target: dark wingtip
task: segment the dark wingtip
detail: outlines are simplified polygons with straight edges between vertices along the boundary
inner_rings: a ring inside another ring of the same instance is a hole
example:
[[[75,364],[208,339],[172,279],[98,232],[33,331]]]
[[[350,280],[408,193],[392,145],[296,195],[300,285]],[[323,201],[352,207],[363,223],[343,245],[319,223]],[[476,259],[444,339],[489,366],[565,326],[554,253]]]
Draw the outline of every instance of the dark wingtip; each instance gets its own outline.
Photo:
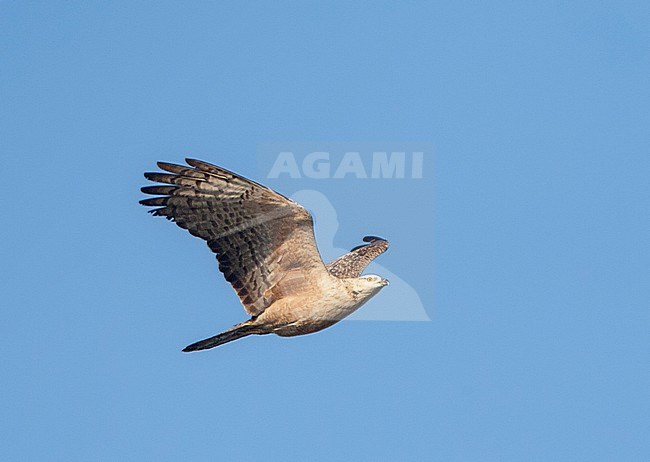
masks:
[[[140,204],[146,206],[166,206],[169,199],[169,197],[154,197],[156,198],[151,198],[143,199],[139,201]]]
[[[168,162],[162,161],[157,161],[156,164],[158,167],[164,170],[167,170],[166,166],[167,167],[182,167],[182,166]]]
[[[141,192],[146,194],[159,195],[170,195],[179,188],[176,186],[150,185],[152,186],[145,186],[141,187]]]
[[[387,240],[383,238],[375,236],[365,236],[362,240],[368,244],[363,244],[355,247],[350,251],[355,251],[361,248],[366,247],[371,244],[376,243],[383,243],[388,244]]]
[[[217,167],[209,163],[198,159],[192,158],[187,157],[186,159],[185,157],[185,162],[189,165],[195,168],[202,169],[208,168],[213,168]]]
[[[236,174],[222,167],[200,160],[192,158],[185,158],[186,163],[198,170],[212,174],[223,175],[230,175],[238,177]],[[249,179],[245,181],[250,181]]]

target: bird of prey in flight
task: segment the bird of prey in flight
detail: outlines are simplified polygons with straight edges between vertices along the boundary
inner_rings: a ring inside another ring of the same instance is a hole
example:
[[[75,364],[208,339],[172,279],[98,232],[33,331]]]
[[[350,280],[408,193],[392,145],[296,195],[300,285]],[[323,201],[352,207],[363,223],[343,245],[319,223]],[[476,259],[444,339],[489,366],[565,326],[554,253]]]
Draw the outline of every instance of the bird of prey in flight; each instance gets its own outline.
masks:
[[[186,159],[188,166],[159,162],[158,167],[168,173],[150,172],[144,174],[145,178],[160,185],[146,186],[141,189],[143,193],[159,196],[139,201],[142,205],[156,207],[149,211],[156,216],[163,216],[205,241],[216,255],[220,270],[236,292],[244,308],[251,318],[222,333],[187,346],[185,352],[209,349],[249,335],[275,334],[287,337],[313,333],[329,327],[355,311],[389,283],[378,275],[360,275],[369,263],[388,249],[388,242],[380,237],[366,236],[363,240],[366,244],[357,247],[326,265],[321,259],[315,240],[312,216],[301,205],[266,187],[215,165],[193,159]]]

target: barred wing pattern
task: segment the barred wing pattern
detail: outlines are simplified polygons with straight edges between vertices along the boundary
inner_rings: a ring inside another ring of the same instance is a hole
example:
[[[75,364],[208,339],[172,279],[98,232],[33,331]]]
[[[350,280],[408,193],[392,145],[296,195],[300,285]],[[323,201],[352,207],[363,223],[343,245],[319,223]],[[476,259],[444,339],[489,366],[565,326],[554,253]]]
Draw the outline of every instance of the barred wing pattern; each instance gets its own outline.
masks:
[[[368,264],[378,256],[386,251],[389,245],[385,239],[373,236],[365,236],[362,241],[369,243],[354,248],[348,253],[336,259],[328,264],[327,268],[331,275],[340,278],[350,278],[359,277]]]
[[[272,290],[287,273],[321,271],[327,273],[316,246],[311,215],[300,205],[266,187],[217,166],[194,159],[186,159],[188,166],[159,162],[157,167],[169,173],[145,172],[145,179],[166,185],[147,186],[142,188],[143,193],[161,196],[140,201],[142,205],[159,207],[149,211],[154,215],[166,217],[193,235],[204,239],[217,258],[220,270],[236,291],[246,311],[253,316],[259,315],[279,297],[286,294]]]

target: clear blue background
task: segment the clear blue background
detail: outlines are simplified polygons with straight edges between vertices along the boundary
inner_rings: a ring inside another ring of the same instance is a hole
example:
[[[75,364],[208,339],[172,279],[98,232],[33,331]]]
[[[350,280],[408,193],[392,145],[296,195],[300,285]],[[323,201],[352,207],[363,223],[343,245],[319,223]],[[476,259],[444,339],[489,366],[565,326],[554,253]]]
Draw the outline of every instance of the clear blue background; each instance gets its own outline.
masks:
[[[327,2],[4,2],[0,2],[0,134],[2,207],[0,357],[0,459],[7,460],[237,460],[650,461],[649,341],[650,124],[650,9],[647,2]],[[433,322],[345,322],[317,335],[289,339],[270,336],[247,339],[207,353],[184,355],[179,348],[245,318],[231,289],[224,283],[206,246],[165,221],[148,216],[137,203],[143,174],[157,160],[179,161],[190,154],[262,180],[256,168],[256,144],[277,140],[430,141],[435,150],[424,180],[433,186],[431,197],[391,196],[391,187],[380,188],[358,213],[346,208],[347,192],[330,196],[344,218],[335,245],[350,248],[367,231],[384,233],[394,245],[381,262],[418,289]]]

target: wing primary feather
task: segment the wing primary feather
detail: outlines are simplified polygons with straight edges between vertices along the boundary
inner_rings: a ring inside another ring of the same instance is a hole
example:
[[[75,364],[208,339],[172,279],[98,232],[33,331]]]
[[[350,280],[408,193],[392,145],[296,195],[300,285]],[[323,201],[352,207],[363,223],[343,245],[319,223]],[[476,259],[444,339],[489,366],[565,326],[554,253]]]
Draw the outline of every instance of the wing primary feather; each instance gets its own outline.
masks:
[[[158,163],[157,161],[157,166],[163,170],[173,173],[181,173],[185,170],[187,170],[187,167],[176,164],[165,162],[159,161]]]
[[[175,184],[175,180],[179,176],[165,173],[153,172],[144,172],[144,177],[148,180],[155,182],[170,184]]]
[[[176,186],[168,186],[156,185],[154,186],[145,186],[141,188],[141,192],[146,194],[157,195],[171,195],[175,190],[180,189]]]
[[[154,197],[156,198],[151,198],[140,200],[139,203],[144,206],[166,206],[169,199],[169,197]]]
[[[185,161],[191,166],[203,171],[211,173],[219,174],[223,175],[225,173],[238,177],[239,176],[225,169],[203,161],[196,159],[190,158],[186,158]]]
[[[149,210],[148,212],[155,216],[162,216],[168,219],[169,220],[174,221],[173,217],[169,215],[171,213],[169,207],[159,207],[161,208],[153,209]]]

